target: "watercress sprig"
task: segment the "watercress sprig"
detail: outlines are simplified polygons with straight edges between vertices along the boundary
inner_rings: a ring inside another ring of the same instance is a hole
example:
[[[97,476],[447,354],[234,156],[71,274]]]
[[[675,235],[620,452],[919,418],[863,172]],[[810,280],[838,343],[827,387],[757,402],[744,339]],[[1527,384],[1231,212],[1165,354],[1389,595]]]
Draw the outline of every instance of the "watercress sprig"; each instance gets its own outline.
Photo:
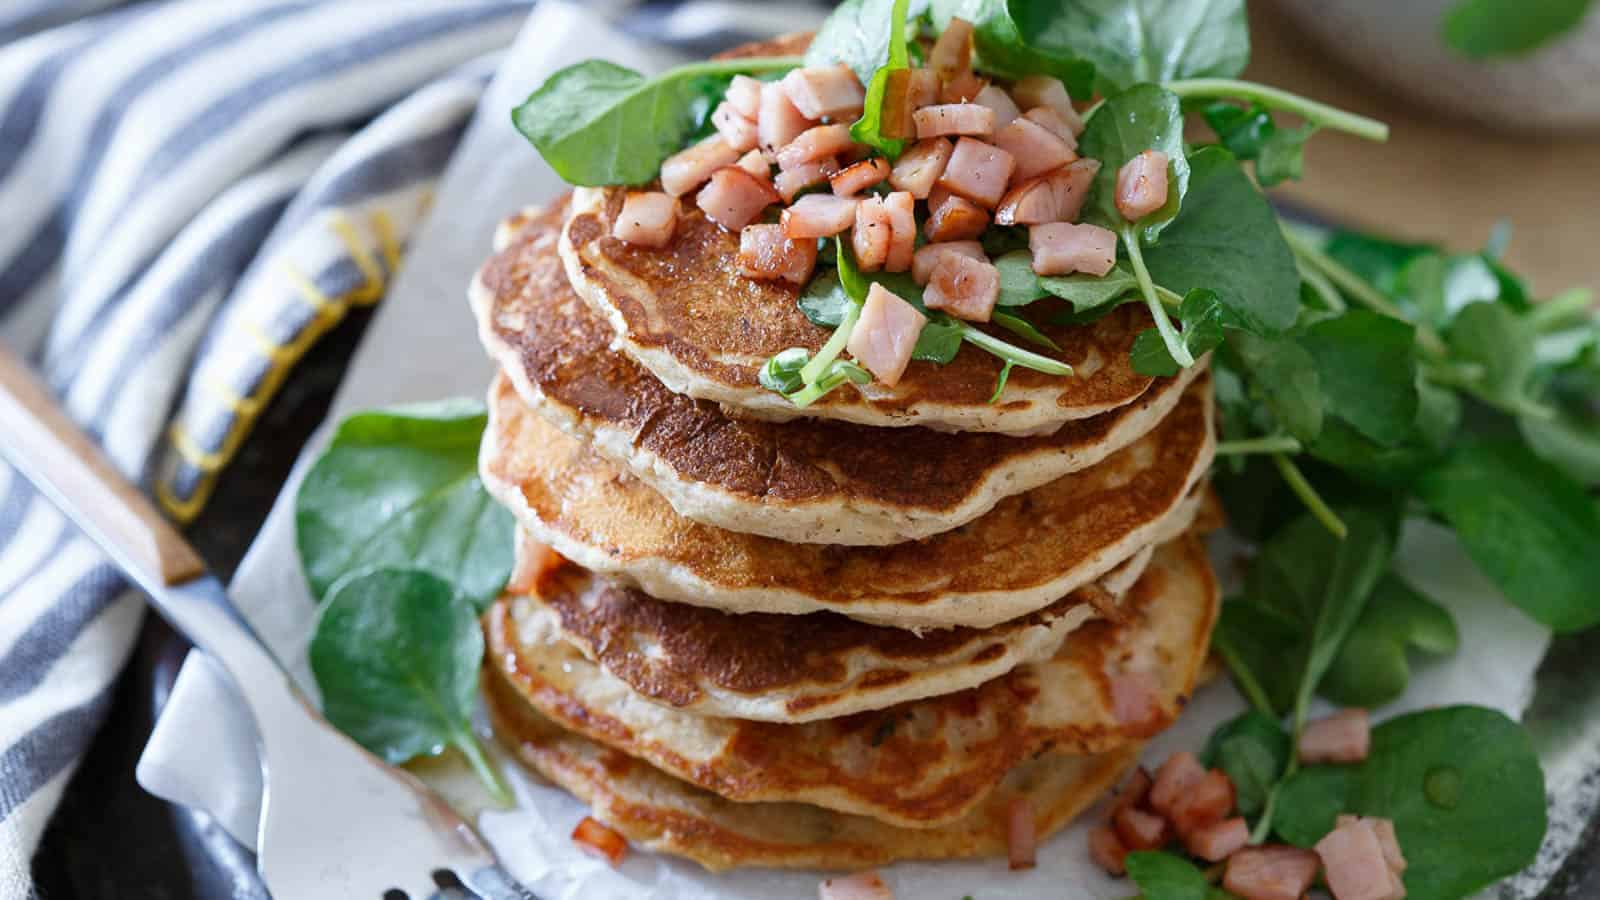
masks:
[[[889,41],[886,61],[876,69],[867,85],[862,115],[850,128],[851,137],[857,142],[871,146],[891,160],[896,159],[903,151],[906,141],[902,138],[885,136],[882,131],[885,98],[892,79],[909,70],[906,30],[908,0],[894,0],[889,15]]]

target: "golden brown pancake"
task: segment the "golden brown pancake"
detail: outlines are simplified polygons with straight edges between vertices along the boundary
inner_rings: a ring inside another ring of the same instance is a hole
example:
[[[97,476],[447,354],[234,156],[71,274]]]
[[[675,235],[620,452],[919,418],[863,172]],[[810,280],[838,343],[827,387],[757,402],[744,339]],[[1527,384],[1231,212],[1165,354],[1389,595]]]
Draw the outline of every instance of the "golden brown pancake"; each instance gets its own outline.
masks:
[[[512,605],[518,632],[524,642],[565,641],[647,700],[696,714],[778,722],[801,722],[847,715],[975,687],[1022,664],[1050,658],[1070,632],[1101,612],[1116,616],[1119,599],[1141,575],[1151,555],[1145,550],[1100,579],[1036,613],[988,628],[931,629],[922,633],[859,622],[831,612],[794,616],[758,613],[740,615],[659,600],[565,562],[545,572],[527,596],[532,602]]]
[[[988,626],[1034,612],[1098,578],[1147,545],[1172,537],[1185,528],[1183,501],[1208,468],[1214,447],[1209,379],[1196,381],[1160,426],[1095,466],[1002,501],[974,522],[928,539],[885,547],[846,547],[790,543],[703,525],[678,516],[660,495],[528,409],[503,376],[490,390],[490,423],[480,455],[480,472],[487,489],[512,511],[534,539],[592,571],[622,580],[655,597],[736,612],[804,613],[826,611],[900,627]]]
[[[934,433],[922,428],[888,429],[813,419],[782,424],[730,417],[716,404],[674,393],[634,359],[610,349],[616,332],[573,291],[556,251],[566,200],[512,218],[497,234],[497,253],[479,273],[471,292],[483,342],[526,401],[553,423],[658,490],[680,515],[723,528],[796,542],[880,545],[928,537],[976,519],[1006,496],[1024,492],[1091,465],[1143,435],[1175,407],[1184,388],[1203,371],[1199,365],[1157,382],[1133,402],[1093,417],[1068,422],[1052,434],[1023,438],[990,433]]]
[[[1020,667],[977,688],[903,704],[884,710],[802,724],[782,724],[692,715],[643,701],[628,687],[561,641],[529,640],[518,632],[514,607],[532,600],[505,597],[485,615],[489,662],[523,701],[560,725],[724,797],[743,802],[803,802],[915,829],[948,824],[972,812],[1017,763],[1041,752],[1098,753],[1124,747],[1173,721],[1190,693],[1205,657],[1217,606],[1217,588],[1200,541],[1188,536],[1157,549],[1146,572],[1126,595],[1121,621],[1095,620],[1072,633],[1052,660]],[[1132,726],[1119,721],[1112,681],[1134,677],[1151,690],[1151,715]]]
[[[592,816],[620,833],[635,846],[687,858],[714,872],[740,867],[858,869],[900,861],[1005,855],[1009,809],[1014,799],[1026,799],[1034,810],[1037,835],[1042,840],[1058,831],[1106,792],[1138,756],[1138,744],[1095,756],[1048,754],[1018,764],[978,808],[948,825],[930,829],[908,829],[798,803],[736,803],[672,777],[657,769],[575,733],[561,729],[529,708],[492,667],[485,681],[489,708],[498,739],[534,770],[590,805]]]

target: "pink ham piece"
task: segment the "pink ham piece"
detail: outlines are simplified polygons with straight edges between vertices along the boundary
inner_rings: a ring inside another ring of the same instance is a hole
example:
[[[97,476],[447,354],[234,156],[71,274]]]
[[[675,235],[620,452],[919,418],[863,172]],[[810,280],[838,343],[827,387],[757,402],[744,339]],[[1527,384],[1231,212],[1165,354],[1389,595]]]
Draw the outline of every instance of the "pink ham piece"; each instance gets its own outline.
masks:
[[[781,224],[786,236],[794,240],[813,239],[832,236],[848,229],[855,223],[857,199],[817,193],[802,196],[781,213]]]
[[[1120,877],[1126,874],[1125,860],[1129,851],[1122,843],[1115,830],[1106,824],[1092,827],[1088,834],[1088,847],[1091,860],[1112,876]]]
[[[1235,789],[1229,777],[1219,770],[1212,769],[1172,802],[1169,814],[1169,819],[1180,836],[1184,836],[1224,819],[1232,812],[1235,802]]]
[[[889,71],[885,81],[882,103],[879,110],[879,132],[882,137],[897,140],[914,139],[916,130],[913,114],[917,107],[911,95],[914,69],[894,69]]]
[[[975,103],[950,103],[922,107],[912,114],[919,140],[950,135],[968,135],[987,136],[993,133],[996,127],[996,115],[993,109]]]
[[[1370,746],[1370,725],[1368,713],[1363,709],[1352,708],[1342,710],[1328,717],[1307,723],[1302,732],[1298,745],[1299,759],[1306,764],[1331,763],[1355,763],[1366,759]]]
[[[1037,830],[1034,812],[1031,802],[1025,797],[1016,797],[1011,800],[1008,809],[1008,863],[1011,870],[1033,869],[1036,865],[1037,839]]]
[[[999,295],[1000,278],[998,269],[985,258],[976,259],[958,252],[947,252],[932,270],[923,299],[928,309],[940,309],[958,318],[974,322],[989,322]]]
[[[971,22],[959,17],[952,17],[928,54],[928,67],[935,72],[941,81],[948,82],[963,74],[971,74],[975,29]]]
[[[889,164],[881,158],[876,157],[855,163],[829,177],[830,185],[835,194],[842,197],[852,196],[883,181],[890,173]]]
[[[1116,233],[1095,225],[1058,222],[1031,226],[1029,238],[1033,270],[1039,275],[1062,275],[1081,272],[1103,277],[1115,266],[1117,239]]]
[[[785,202],[792,202],[801,190],[828,181],[831,176],[840,170],[835,158],[829,157],[779,172],[774,180],[774,186]]]
[[[819,886],[819,900],[894,900],[894,894],[876,871],[866,871],[847,876],[831,878],[822,881]]]
[[[1366,820],[1355,820],[1338,826],[1314,846],[1322,864],[1328,886],[1335,900],[1401,900],[1406,894],[1399,877],[1386,861],[1384,849],[1374,827]]]
[[[1018,117],[1000,129],[994,137],[994,143],[1012,155],[1016,163],[1014,177],[1023,179],[1031,178],[1060,168],[1078,159],[1074,149],[1051,131],[1031,120]]]
[[[751,150],[757,146],[757,125],[754,121],[742,115],[725,100],[713,112],[711,121],[727,144],[735,150],[741,152]]]
[[[946,104],[971,103],[989,82],[970,71],[959,74],[942,85],[938,102]]]
[[[847,344],[848,351],[856,362],[871,372],[879,382],[892,387],[901,379],[926,320],[925,316],[908,302],[886,289],[875,281],[870,288],[859,318]]]
[[[714,172],[737,161],[741,153],[730,147],[720,135],[714,135],[667,158],[662,165],[660,178],[663,190],[673,196],[681,196],[692,191],[709,180]]]
[[[1152,775],[1142,766],[1138,766],[1118,790],[1108,812],[1108,819],[1124,808],[1144,806],[1153,784]]]
[[[979,237],[988,226],[989,218],[985,210],[968,200],[936,186],[928,197],[929,216],[924,227],[925,235],[930,242],[942,242],[966,240]]]
[[[790,71],[780,82],[792,103],[805,117],[815,120],[826,118],[837,120],[846,115],[853,119],[858,115],[864,104],[865,91],[856,74],[847,66],[841,63],[827,66],[806,67]]]
[[[612,228],[613,237],[634,245],[656,248],[664,247],[670,240],[675,227],[677,211],[677,198],[663,192],[628,192]]]
[[[1111,676],[1110,683],[1113,711],[1124,735],[1133,738],[1145,738],[1153,736],[1165,727],[1167,720],[1158,698],[1159,685],[1154,677],[1145,672],[1121,672]]]
[[[1031,225],[1072,221],[1078,217],[1100,166],[1097,160],[1079,159],[1061,169],[1020,183],[1011,188],[1002,199],[995,213],[996,222],[1003,225],[1022,224]]]
[[[771,167],[769,163],[758,149],[752,149],[737,160],[736,165],[756,177],[771,182]]]
[[[1177,799],[1205,777],[1206,771],[1194,754],[1188,751],[1181,751],[1171,755],[1156,771],[1149,797],[1149,807],[1162,815],[1170,813]]]
[[[980,243],[974,239],[941,243],[929,243],[915,250],[911,269],[914,281],[920,285],[926,285],[931,277],[934,269],[947,255],[963,256],[970,259],[987,262],[987,257]]]
[[[725,100],[741,115],[748,119],[754,120],[759,117],[759,113],[763,82],[746,75],[735,75],[725,95]]]
[[[858,203],[854,228],[851,237],[857,267],[863,271],[877,271],[882,269],[888,257],[892,236],[892,219],[882,197],[868,196]]]
[[[1016,163],[1007,151],[969,137],[963,137],[958,140],[944,172],[938,181],[939,186],[989,209],[994,208],[1003,196]]]
[[[770,157],[774,157],[779,149],[789,144],[813,124],[793,104],[780,83],[762,83],[760,102],[757,119],[759,145]]]
[[[571,839],[583,853],[605,860],[612,866],[618,866],[626,855],[628,848],[627,842],[619,833],[593,818],[586,816],[577,825],[571,835]]]
[[[1118,210],[1127,221],[1135,222],[1163,207],[1168,200],[1168,155],[1156,150],[1146,150],[1133,157],[1118,170],[1115,203]]]
[[[1235,817],[1216,822],[1193,831],[1183,838],[1185,847],[1190,854],[1210,862],[1221,862],[1248,844],[1249,838],[1249,827],[1244,817]]]
[[[907,91],[907,98],[912,110],[937,103],[941,87],[939,76],[934,70],[926,68],[910,69]]]
[[[1314,882],[1319,866],[1319,858],[1312,851],[1281,845],[1266,845],[1241,849],[1229,857],[1223,880],[1223,888],[1247,900],[1300,900]]]
[[[890,224],[890,242],[883,269],[890,272],[904,272],[911,268],[915,250],[916,230],[914,198],[907,192],[892,192],[882,199]]]
[[[730,231],[737,231],[756,220],[767,206],[779,201],[779,196],[771,184],[736,166],[727,166],[714,173],[709,183],[696,197],[696,204],[710,220]]]
[[[897,190],[907,191],[917,199],[927,199],[937,180],[943,173],[953,151],[952,143],[942,137],[920,141],[905,151],[895,163],[889,177],[890,184]]]
[[[796,241],[788,239],[779,224],[757,224],[744,227],[740,235],[739,270],[746,277],[765,280],[782,280],[802,286],[809,281],[816,262],[817,246],[815,239]]]
[[[776,152],[776,159],[780,169],[788,169],[806,163],[838,154],[853,147],[854,143],[847,126],[842,124],[832,124],[809,128]]]
[[[1170,837],[1168,822],[1160,816],[1138,808],[1128,807],[1119,810],[1113,818],[1112,823],[1122,844],[1130,851],[1155,850],[1165,845]]]
[[[1048,107],[1036,107],[1027,111],[1022,117],[1043,127],[1059,138],[1075,151],[1077,147],[1077,138],[1072,121],[1064,117],[1054,110]],[[1080,131],[1082,126],[1080,121],[1075,127]]]
[[[999,129],[1003,128],[1021,115],[1021,111],[1016,102],[1000,87],[990,84],[979,90],[973,99],[974,103],[991,109],[995,115],[994,128]]]
[[[1013,86],[1011,95],[1022,108],[1030,110],[1041,107],[1051,110],[1065,123],[1069,126],[1074,137],[1084,130],[1084,122],[1073,106],[1069,95],[1061,80],[1045,75],[1031,75],[1018,80]]]
[[[1372,827],[1378,838],[1387,866],[1398,875],[1403,874],[1408,864],[1400,849],[1397,834],[1392,820],[1378,817],[1363,817],[1341,814],[1336,819],[1336,828],[1359,821],[1364,821]],[[521,544],[519,543],[518,565],[521,565]]]

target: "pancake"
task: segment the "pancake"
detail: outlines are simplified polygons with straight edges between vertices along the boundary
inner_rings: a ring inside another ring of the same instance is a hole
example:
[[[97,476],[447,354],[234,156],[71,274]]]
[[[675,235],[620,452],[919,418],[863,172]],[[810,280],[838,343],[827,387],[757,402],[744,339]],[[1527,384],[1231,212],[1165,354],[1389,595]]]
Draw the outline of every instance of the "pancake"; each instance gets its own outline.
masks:
[[[975,689],[920,700],[880,711],[800,724],[782,724],[692,715],[647,702],[563,641],[530,643],[518,632],[515,606],[533,602],[525,598],[503,598],[486,614],[487,660],[522,700],[555,723],[729,799],[744,802],[801,802],[915,829],[951,823],[974,810],[1014,766],[1040,752],[1100,753],[1128,746],[1176,719],[1204,661],[1217,605],[1217,587],[1199,540],[1188,535],[1159,549],[1122,604],[1125,615],[1118,621],[1096,620],[1074,631],[1051,660],[1018,668]],[[1149,690],[1150,714],[1128,726],[1118,719],[1113,683],[1136,679]]]
[[[512,607],[518,634],[525,643],[564,641],[647,700],[695,714],[777,722],[803,722],[846,715],[976,687],[1025,663],[1050,658],[1070,632],[1101,612],[1115,616],[1119,599],[1140,576],[1150,557],[1149,551],[1139,553],[1106,576],[1038,612],[986,629],[961,628],[929,630],[920,636],[907,630],[858,622],[830,612],[796,616],[757,613],[741,615],[655,599],[566,563],[543,574],[525,602]]]
[[[1008,812],[1013,798],[1027,798],[1034,811],[1039,840],[1057,832],[1109,790],[1137,758],[1139,747],[1131,746],[1095,756],[1046,755],[1018,764],[977,810],[954,822],[934,829],[909,829],[796,803],[735,803],[671,777],[650,766],[554,725],[527,707],[492,670],[485,683],[489,709],[498,739],[530,767],[591,806],[591,816],[622,834],[633,846],[684,857],[714,872],[740,867],[856,869],[903,861],[1006,855]]]
[[[972,523],[925,540],[884,547],[843,547],[792,543],[719,529],[679,517],[659,494],[529,410],[502,376],[489,391],[490,422],[480,454],[480,472],[486,488],[513,512],[534,539],[592,571],[618,579],[660,599],[713,607],[731,612],[806,613],[831,610],[856,619],[909,628],[992,625],[1036,611],[1100,577],[1143,547],[1174,536],[1186,528],[1183,500],[1208,469],[1214,447],[1209,379],[1192,384],[1172,413],[1144,437],[1092,467],[1001,502]]]
[[[635,360],[610,348],[616,332],[573,291],[556,250],[566,201],[510,219],[496,237],[497,252],[475,279],[470,293],[482,340],[527,403],[568,434],[589,445],[661,493],[679,514],[718,527],[789,541],[855,545],[883,545],[927,537],[972,521],[1004,499],[1092,465],[1146,433],[1177,404],[1184,387],[1203,371],[1199,365],[1155,382],[1134,402],[1087,419],[1070,421],[1051,434],[1025,438],[978,432],[935,434],[920,428],[888,429],[814,419],[781,424],[730,417],[716,404],[672,392]]]

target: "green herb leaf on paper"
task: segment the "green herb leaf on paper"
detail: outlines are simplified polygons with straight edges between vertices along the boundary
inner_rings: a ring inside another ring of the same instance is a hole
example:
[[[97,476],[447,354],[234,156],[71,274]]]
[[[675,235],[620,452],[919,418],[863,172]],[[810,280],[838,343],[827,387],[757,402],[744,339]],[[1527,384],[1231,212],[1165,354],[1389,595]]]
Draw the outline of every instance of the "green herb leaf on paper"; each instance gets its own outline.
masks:
[[[1209,884],[1201,871],[1188,861],[1174,854],[1156,851],[1137,851],[1127,855],[1125,862],[1128,876],[1138,887],[1144,900],[1214,900],[1231,896]]]
[[[1271,790],[1285,771],[1293,752],[1291,737],[1276,719],[1257,710],[1250,710],[1220,725],[1209,739],[1201,758],[1207,767],[1219,768],[1229,776],[1235,787],[1237,809],[1240,815],[1253,819],[1261,813]]]
[[[1364,610],[1319,688],[1320,695],[1341,706],[1376,708],[1399,698],[1407,687],[1411,675],[1409,651],[1415,649],[1436,657],[1454,654],[1459,644],[1459,632],[1450,613],[1392,572],[1379,580]]]

